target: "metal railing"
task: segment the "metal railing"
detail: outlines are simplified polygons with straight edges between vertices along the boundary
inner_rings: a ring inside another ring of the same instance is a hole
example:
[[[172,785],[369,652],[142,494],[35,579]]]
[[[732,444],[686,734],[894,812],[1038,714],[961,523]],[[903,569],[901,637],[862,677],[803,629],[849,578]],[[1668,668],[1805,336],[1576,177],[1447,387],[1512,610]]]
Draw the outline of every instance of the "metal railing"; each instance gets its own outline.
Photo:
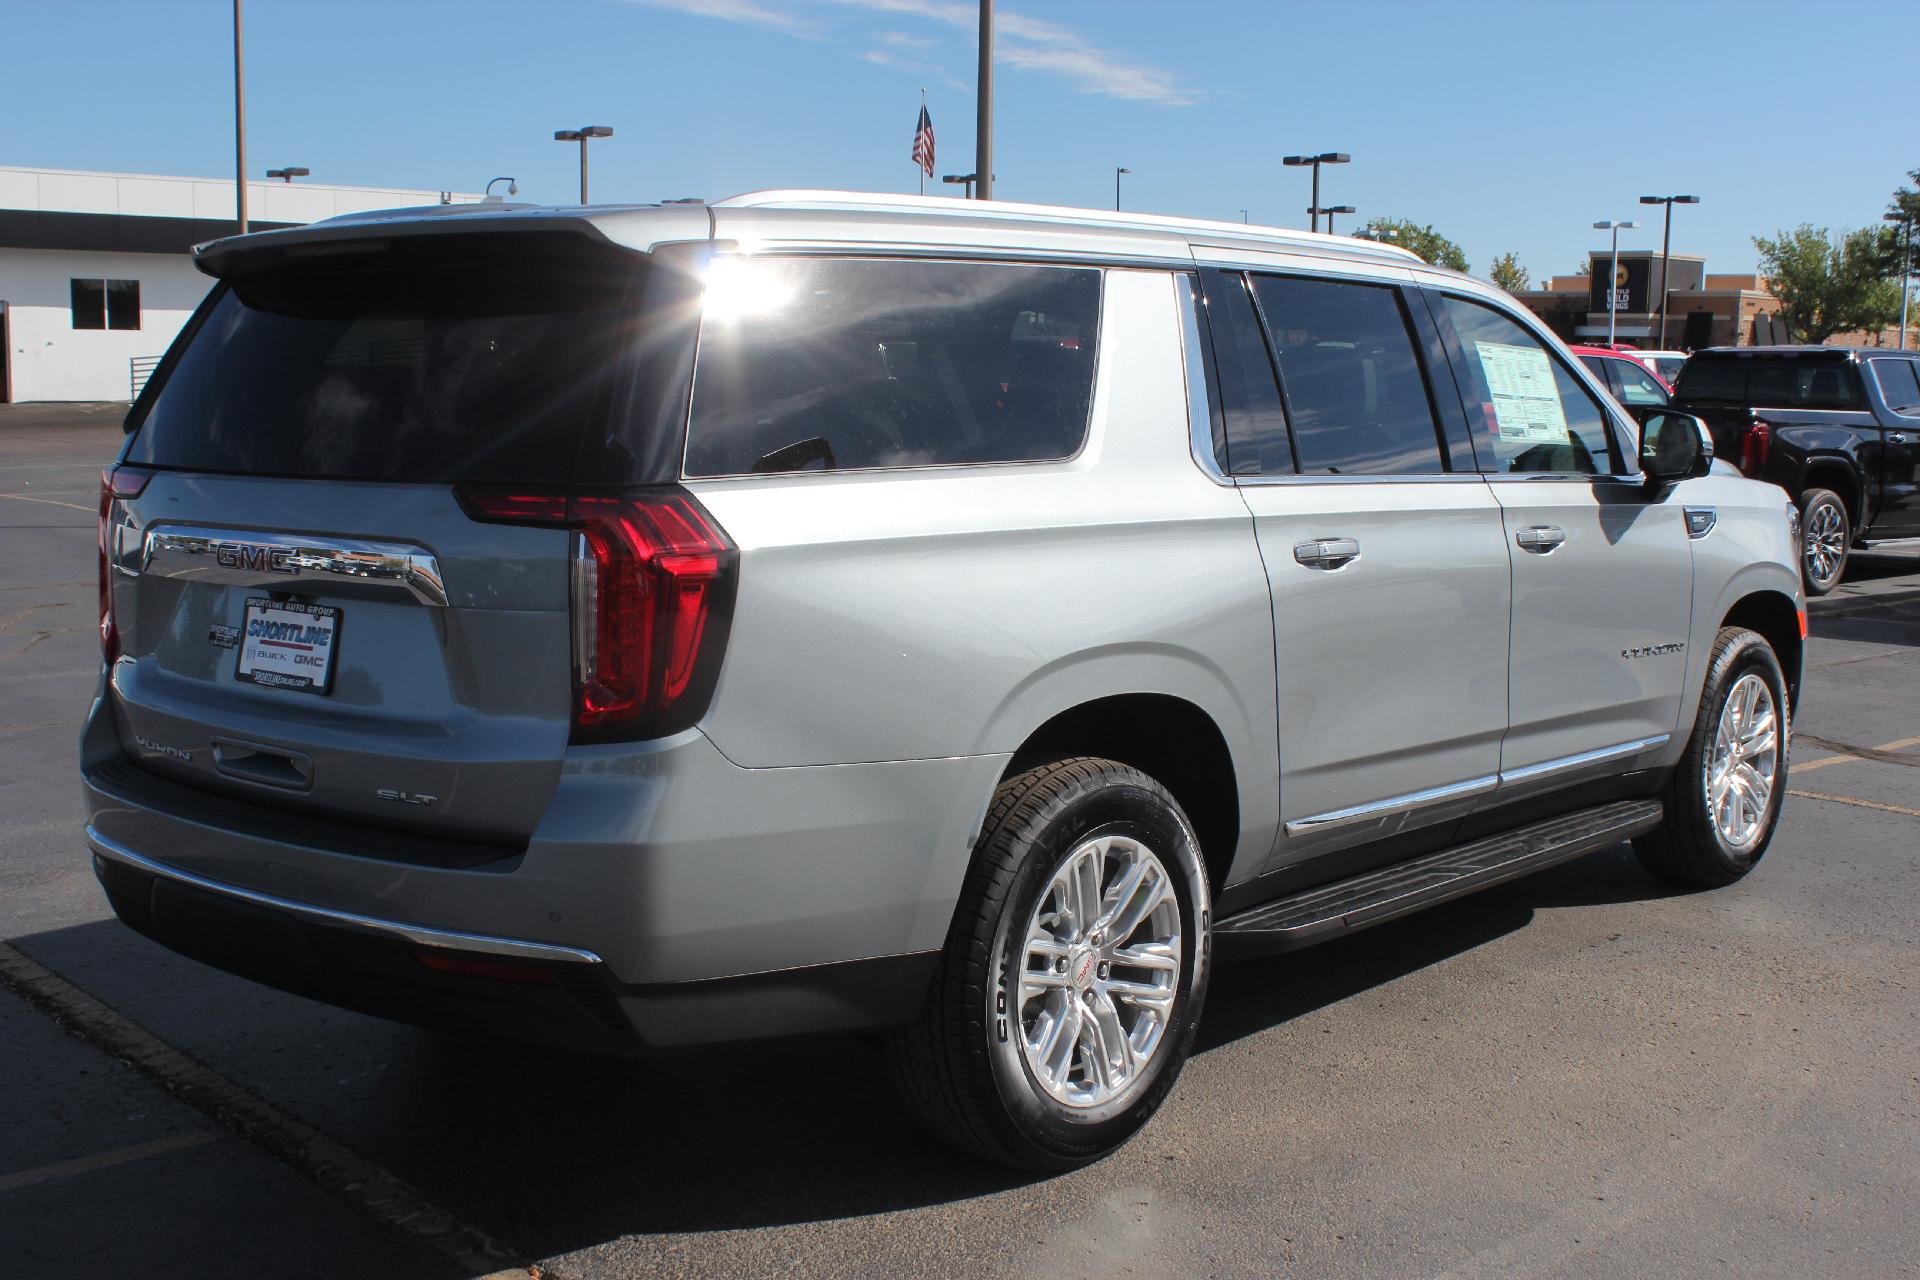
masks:
[[[130,357],[130,399],[137,399],[149,378],[163,357],[159,356]]]

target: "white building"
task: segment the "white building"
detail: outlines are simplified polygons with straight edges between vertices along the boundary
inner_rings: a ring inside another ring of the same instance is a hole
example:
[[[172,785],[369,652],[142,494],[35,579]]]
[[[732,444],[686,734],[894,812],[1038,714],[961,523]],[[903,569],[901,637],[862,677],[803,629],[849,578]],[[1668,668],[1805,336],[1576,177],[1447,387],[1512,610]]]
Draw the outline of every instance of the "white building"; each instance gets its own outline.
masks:
[[[188,260],[191,245],[237,232],[235,186],[232,180],[0,167],[0,401],[126,400],[151,363],[163,353],[212,284]],[[480,200],[473,194],[260,181],[248,183],[249,230],[298,225],[354,211]]]

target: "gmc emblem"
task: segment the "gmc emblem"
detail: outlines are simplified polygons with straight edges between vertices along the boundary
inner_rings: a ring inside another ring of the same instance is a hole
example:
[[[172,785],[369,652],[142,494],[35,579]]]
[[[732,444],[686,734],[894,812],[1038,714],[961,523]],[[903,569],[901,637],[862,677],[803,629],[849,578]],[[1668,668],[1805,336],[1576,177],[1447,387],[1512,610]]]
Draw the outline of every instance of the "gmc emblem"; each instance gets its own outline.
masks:
[[[299,573],[292,561],[293,549],[286,547],[227,541],[215,545],[215,559],[221,567],[259,572],[264,571],[291,574]]]

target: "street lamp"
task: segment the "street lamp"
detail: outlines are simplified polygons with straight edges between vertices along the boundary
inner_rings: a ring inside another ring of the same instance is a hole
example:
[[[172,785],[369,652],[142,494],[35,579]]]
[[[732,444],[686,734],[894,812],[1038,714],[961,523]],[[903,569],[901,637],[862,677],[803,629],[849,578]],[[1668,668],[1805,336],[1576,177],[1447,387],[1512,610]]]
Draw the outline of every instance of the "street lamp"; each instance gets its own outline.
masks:
[[[1249,212],[1247,209],[1243,208],[1238,210],[1242,217],[1243,224],[1247,224],[1249,221]]]
[[[1355,207],[1346,205],[1323,207],[1317,205],[1309,210],[1310,214],[1314,216],[1317,222],[1318,216],[1324,214],[1327,218],[1327,231],[1330,235],[1334,232],[1333,219],[1332,215],[1337,213],[1346,214],[1356,213]]]
[[[972,200],[976,174],[969,173],[967,174],[959,174],[943,175],[941,181],[946,184],[964,184],[964,198]]]
[[[1667,318],[1670,289],[1669,273],[1670,263],[1671,216],[1673,204],[1696,204],[1700,202],[1699,197],[1692,195],[1673,195],[1669,196],[1641,196],[1639,202],[1643,205],[1665,205],[1662,262],[1662,283],[1659,330],[1659,349],[1671,349],[1667,339]]]
[[[1607,288],[1607,305],[1609,319],[1608,334],[1608,347],[1614,346],[1616,333],[1618,268],[1618,231],[1622,229],[1637,229],[1637,221],[1602,220],[1592,223],[1594,229],[1609,229],[1612,234],[1611,260]]]
[[[504,181],[509,183],[507,195],[512,196],[518,194],[517,180],[510,176],[501,176],[490,179],[484,189],[483,195],[489,199],[499,199],[492,194],[492,187],[499,182]]]
[[[1351,156],[1346,153],[1327,152],[1314,155],[1300,155],[1283,157],[1283,164],[1290,167],[1311,166],[1313,171],[1312,182],[1311,208],[1317,211],[1320,205],[1320,167],[1324,164],[1341,164],[1350,162]],[[1311,229],[1318,232],[1318,216],[1315,212]]]
[[[588,202],[588,140],[592,138],[612,137],[614,130],[609,126],[585,126],[580,129],[555,131],[554,136],[555,141],[578,142],[580,149],[580,203],[585,206]]]
[[[1133,172],[1129,167],[1115,167],[1115,200],[1114,207],[1115,211],[1119,211],[1121,207],[1121,176]]]
[[[303,177],[310,176],[310,169],[303,167],[292,166],[287,168],[277,169],[270,169],[265,172],[268,179],[278,178],[289,184],[296,177]]]
[[[1903,231],[1901,262],[1901,276],[1902,298],[1899,341],[1901,351],[1906,350],[1907,342],[1909,292],[1912,252],[1912,238],[1914,215],[1905,213],[1891,213],[1883,215],[1883,220],[1901,224]]]

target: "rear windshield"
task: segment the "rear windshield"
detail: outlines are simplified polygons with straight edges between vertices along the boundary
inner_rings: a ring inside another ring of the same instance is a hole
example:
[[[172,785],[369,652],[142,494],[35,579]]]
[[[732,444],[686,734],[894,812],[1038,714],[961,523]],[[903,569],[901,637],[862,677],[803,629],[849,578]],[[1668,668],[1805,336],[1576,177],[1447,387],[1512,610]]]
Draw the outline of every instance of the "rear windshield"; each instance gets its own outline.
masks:
[[[1101,276],[1099,270],[1038,265],[879,260],[729,257],[715,261],[707,285],[685,458],[686,475],[698,476],[1060,459],[1076,454],[1086,434],[1096,358]]]
[[[1840,361],[1758,357],[1706,358],[1695,356],[1685,363],[1676,392],[1677,398],[1690,401],[1716,401],[1760,407],[1823,409],[1864,409],[1857,373],[1851,365]]]
[[[284,259],[272,269],[240,274],[220,287],[156,390],[136,405],[128,462],[159,467],[267,476],[432,481],[488,480],[559,484],[572,480],[583,439],[607,412],[603,384],[611,344],[635,327],[629,321],[644,258],[572,236],[459,235]]]

